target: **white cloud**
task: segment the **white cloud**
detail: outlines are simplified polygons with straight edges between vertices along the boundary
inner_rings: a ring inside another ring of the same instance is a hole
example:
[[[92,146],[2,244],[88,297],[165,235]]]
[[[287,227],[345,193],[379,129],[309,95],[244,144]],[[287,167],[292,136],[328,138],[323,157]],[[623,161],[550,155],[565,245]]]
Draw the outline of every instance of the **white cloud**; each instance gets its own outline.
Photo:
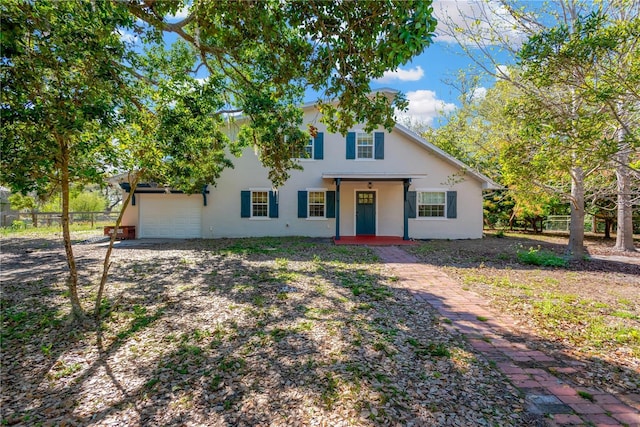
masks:
[[[406,95],[409,102],[409,106],[408,111],[399,114],[399,118],[403,118],[407,117],[412,120],[423,122],[428,125],[432,124],[434,119],[444,114],[455,110],[456,106],[452,103],[448,103],[442,100],[438,99],[435,92],[430,90],[418,90],[409,92]]]
[[[516,45],[522,43],[526,38],[526,34],[502,3],[495,0],[467,0],[463,1],[437,0],[433,2],[434,15],[438,21],[435,41],[454,43],[456,42],[471,43],[473,38],[470,34],[480,38],[484,44],[489,45],[496,44],[498,40]]]
[[[182,20],[188,17],[189,13],[189,6],[184,6],[184,7],[180,9],[173,15],[167,15],[166,17],[167,21],[173,22],[177,22]]]
[[[495,74],[496,76],[501,77],[505,77],[510,76],[510,74],[509,67],[506,65],[497,65],[496,67]]]
[[[485,98],[487,93],[487,88],[483,87],[478,87],[473,91],[472,98],[474,100],[481,100]]]
[[[424,70],[419,66],[414,67],[416,68],[406,69],[399,68],[394,71],[386,71],[382,78],[375,80],[380,83],[385,83],[390,82],[395,80],[404,81],[417,81],[421,79],[424,75]]]
[[[125,31],[121,29],[116,29],[115,32],[120,38],[123,42],[127,43],[131,43],[135,44],[139,41],[139,37],[136,35]]]

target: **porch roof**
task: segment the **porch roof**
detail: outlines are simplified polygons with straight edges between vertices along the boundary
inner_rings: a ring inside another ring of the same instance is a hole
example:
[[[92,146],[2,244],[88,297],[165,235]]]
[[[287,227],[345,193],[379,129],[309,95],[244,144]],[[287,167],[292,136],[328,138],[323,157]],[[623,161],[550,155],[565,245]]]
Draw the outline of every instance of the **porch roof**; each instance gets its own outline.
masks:
[[[325,172],[321,174],[323,179],[340,179],[343,181],[402,181],[414,179],[425,178],[427,174],[392,173],[384,172],[329,172]]]

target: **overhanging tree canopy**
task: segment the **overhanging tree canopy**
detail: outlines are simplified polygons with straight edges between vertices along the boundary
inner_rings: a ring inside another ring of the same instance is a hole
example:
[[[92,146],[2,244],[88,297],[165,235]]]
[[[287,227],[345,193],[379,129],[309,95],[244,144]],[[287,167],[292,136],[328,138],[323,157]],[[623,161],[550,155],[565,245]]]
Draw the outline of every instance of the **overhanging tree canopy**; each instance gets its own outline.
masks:
[[[319,105],[329,129],[345,132],[356,123],[365,123],[370,130],[381,125],[392,128],[394,109],[406,107],[406,101],[400,94],[391,102],[382,95],[370,96],[369,81],[406,62],[430,45],[436,24],[429,1],[304,2],[258,1],[83,1],[79,0],[26,2],[9,0],[0,3],[1,37],[2,116],[0,181],[21,192],[40,191],[53,183],[61,188],[63,233],[70,272],[68,284],[74,315],[83,315],[77,291],[77,275],[68,224],[69,186],[72,182],[98,182],[118,170],[136,171],[136,178],[162,179],[162,184],[193,192],[215,181],[222,169],[231,165],[225,153],[246,145],[255,145],[276,187],[284,182],[295,163],[290,159],[292,150],[303,145],[307,137],[300,129],[302,119],[301,102],[307,87],[320,93]],[[244,113],[238,142],[233,145],[222,131],[228,112]],[[184,41],[167,51],[162,48],[164,31],[177,34]],[[173,24],[165,18],[190,4],[188,17]],[[126,42],[126,35],[139,38],[139,45]],[[108,271],[108,254],[103,271]]]

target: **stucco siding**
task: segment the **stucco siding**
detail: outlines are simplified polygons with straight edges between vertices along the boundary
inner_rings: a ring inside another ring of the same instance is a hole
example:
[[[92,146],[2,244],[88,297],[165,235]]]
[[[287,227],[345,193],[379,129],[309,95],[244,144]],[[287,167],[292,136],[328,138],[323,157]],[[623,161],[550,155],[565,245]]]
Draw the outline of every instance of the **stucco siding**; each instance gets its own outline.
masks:
[[[268,172],[261,164],[253,148],[246,148],[241,157],[232,159],[235,167],[224,171],[215,186],[209,186],[208,206],[202,208],[201,237],[206,238],[266,236],[298,236],[331,237],[336,233],[336,218],[298,218],[298,191],[337,191],[334,179],[322,178],[323,174],[346,177],[340,185],[340,234],[344,236],[356,235],[356,191],[375,191],[375,234],[387,236],[404,236],[404,189],[402,180],[391,181],[375,180],[375,174],[397,173],[404,177],[413,177],[409,191],[457,191],[457,218],[409,219],[409,237],[418,239],[441,238],[461,239],[482,237],[482,194],[483,182],[475,176],[461,172],[460,165],[432,151],[418,139],[399,131],[389,133],[382,129],[375,130],[384,133],[384,160],[347,160],[346,136],[327,132],[326,127],[317,121],[318,113],[312,109],[307,111],[304,122],[313,124],[324,137],[323,160],[300,160],[303,170],[292,170],[288,181],[277,192],[278,218],[242,218],[242,191],[274,191],[268,177]],[[139,225],[140,210],[132,205],[126,215],[126,222]],[[374,178],[360,181],[349,180],[349,174],[355,173],[369,174]],[[232,124],[228,131],[233,140],[236,129]],[[352,131],[362,131],[363,127],[356,127]]]

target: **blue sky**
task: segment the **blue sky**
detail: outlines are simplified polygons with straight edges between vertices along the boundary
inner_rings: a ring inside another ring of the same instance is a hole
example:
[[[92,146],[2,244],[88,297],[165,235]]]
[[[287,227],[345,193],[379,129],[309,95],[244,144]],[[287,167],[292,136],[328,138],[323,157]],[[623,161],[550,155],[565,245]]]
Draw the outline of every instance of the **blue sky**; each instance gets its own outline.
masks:
[[[498,32],[503,40],[507,39],[513,42],[512,46],[517,47],[524,39],[523,34],[514,30],[515,24],[506,9],[498,1],[468,0],[435,0],[433,4],[434,14],[438,21],[434,43],[420,55],[394,72],[388,72],[383,79],[372,82],[372,88],[389,87],[402,91],[409,99],[409,109],[405,116],[426,124],[437,125],[438,117],[454,110],[461,104],[458,99],[460,92],[447,82],[455,81],[460,71],[481,76],[480,86],[476,94],[481,97],[495,82],[495,78],[481,71],[477,64],[467,56],[459,45],[460,35],[457,40],[450,35],[455,32],[454,28],[473,28],[485,32],[487,36],[494,31]],[[497,65],[506,65],[514,61],[507,52],[495,53]],[[528,8],[539,6],[541,2],[530,1],[521,3]]]
[[[459,104],[458,98],[460,94],[446,81],[454,81],[461,70],[476,74],[480,72],[473,61],[466,56],[456,40],[450,36],[453,27],[466,27],[475,25],[478,18],[491,24],[495,28],[518,43],[521,39],[521,35],[513,32],[513,23],[505,9],[495,0],[433,0],[434,14],[438,21],[434,43],[409,63],[385,74],[384,78],[371,82],[372,89],[387,87],[396,89],[404,93],[409,101],[409,110],[404,114],[412,120],[427,124],[437,125],[437,118],[443,114],[453,111]],[[495,83],[495,78],[483,74],[479,95]],[[184,10],[168,20],[179,20],[187,16],[188,11]],[[309,90],[305,101],[312,102],[318,98]],[[510,63],[508,55],[503,55],[498,62],[502,64]],[[536,0],[521,3],[527,6],[541,5]],[[176,35],[167,35],[166,40],[169,44]]]

